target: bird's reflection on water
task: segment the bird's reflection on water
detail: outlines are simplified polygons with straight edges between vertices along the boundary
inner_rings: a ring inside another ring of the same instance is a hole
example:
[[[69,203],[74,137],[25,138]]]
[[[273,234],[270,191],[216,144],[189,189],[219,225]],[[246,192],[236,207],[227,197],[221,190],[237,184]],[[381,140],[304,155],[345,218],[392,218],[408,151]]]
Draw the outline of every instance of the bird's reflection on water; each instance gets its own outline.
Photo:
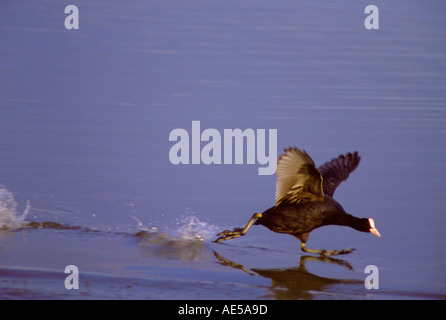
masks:
[[[241,270],[253,276],[260,276],[271,279],[271,288],[275,299],[313,299],[316,292],[320,292],[327,291],[330,286],[341,284],[350,284],[354,285],[363,284],[363,281],[338,279],[322,277],[309,272],[306,267],[306,264],[311,261],[320,261],[345,267],[350,270],[353,270],[352,266],[344,260],[327,257],[301,256],[299,266],[283,269],[264,269],[254,268],[248,269],[241,265],[222,257],[221,255],[214,251],[214,254],[219,264]]]

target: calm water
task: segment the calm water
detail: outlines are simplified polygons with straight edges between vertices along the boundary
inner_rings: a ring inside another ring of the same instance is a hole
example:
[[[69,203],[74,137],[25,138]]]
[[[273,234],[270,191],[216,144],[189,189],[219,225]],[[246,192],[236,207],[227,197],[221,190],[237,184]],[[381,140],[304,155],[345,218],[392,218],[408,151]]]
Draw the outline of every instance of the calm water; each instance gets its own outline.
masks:
[[[11,229],[0,231],[0,299],[67,299],[114,298],[137,299],[446,299],[445,175],[446,171],[446,5],[441,1],[387,1],[379,3],[379,30],[366,30],[364,25],[366,1],[271,1],[106,1],[76,1],[79,11],[79,30],[65,30],[65,5],[47,1],[2,1],[0,5],[0,179],[0,222]],[[312,232],[308,248],[358,248],[353,254],[328,261],[303,255],[295,238],[273,233],[257,225],[245,237],[218,244],[211,243],[218,231],[244,225],[254,212],[263,211],[274,203],[275,177],[258,175],[258,165],[174,165],[169,161],[170,131],[180,127],[191,133],[192,120],[199,120],[203,129],[278,129],[278,152],[291,145],[306,149],[318,165],[342,153],[358,150],[363,158],[358,168],[334,195],[347,211],[359,217],[373,217],[382,238],[339,227],[326,227]],[[65,266],[76,265],[79,269],[79,290],[65,290]],[[365,290],[366,265],[376,265],[379,270],[379,290]],[[31,208],[26,216],[21,215],[29,199]]]

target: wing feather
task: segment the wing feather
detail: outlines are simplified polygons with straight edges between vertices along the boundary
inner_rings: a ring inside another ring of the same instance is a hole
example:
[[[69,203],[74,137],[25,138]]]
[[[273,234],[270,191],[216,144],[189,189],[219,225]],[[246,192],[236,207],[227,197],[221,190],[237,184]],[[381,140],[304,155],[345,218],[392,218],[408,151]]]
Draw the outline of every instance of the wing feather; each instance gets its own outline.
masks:
[[[332,197],[336,189],[342,182],[346,180],[351,172],[356,169],[360,161],[360,157],[357,152],[352,153],[348,153],[344,155],[340,155],[336,158],[335,158],[324,164],[318,168],[322,175],[323,179],[323,193],[331,197]]]
[[[276,190],[276,205],[279,205],[281,202],[286,201],[293,203],[298,203],[310,201],[323,201],[324,196],[322,188],[322,176],[311,158],[304,150],[300,151],[298,148],[289,148],[284,150],[285,153],[279,157],[276,173],[277,177]]]

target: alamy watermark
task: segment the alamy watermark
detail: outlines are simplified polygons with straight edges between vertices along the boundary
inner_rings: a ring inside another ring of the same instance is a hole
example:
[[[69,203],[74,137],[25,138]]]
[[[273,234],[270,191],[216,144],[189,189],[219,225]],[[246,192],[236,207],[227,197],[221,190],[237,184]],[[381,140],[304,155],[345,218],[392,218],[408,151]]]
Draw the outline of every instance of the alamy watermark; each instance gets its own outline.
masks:
[[[365,268],[364,273],[369,274],[365,279],[364,284],[365,288],[369,290],[374,289],[379,289],[379,270],[377,266],[373,265],[367,265]]]
[[[364,25],[367,30],[378,29],[379,29],[379,11],[377,6],[373,5],[369,5],[365,7],[364,12],[364,13],[369,15],[364,19]]]
[[[244,164],[246,158],[246,164],[258,164],[264,166],[258,168],[258,175],[271,175],[275,173],[277,160],[277,129],[268,129],[268,134],[266,129],[259,129],[255,130],[250,128],[244,130],[238,129],[223,129],[223,135],[219,130],[212,128],[208,128],[202,131],[200,121],[192,121],[191,130],[190,134],[186,129],[180,128],[173,129],[170,133],[169,141],[177,142],[171,146],[169,153],[169,159],[171,163],[175,165],[182,164],[204,164],[208,165],[215,164]]]
[[[66,5],[64,12],[69,15],[65,18],[64,23],[64,25],[67,30],[75,29],[79,29],[79,10],[77,6],[75,5],[68,5],[67,7]]]
[[[377,5],[367,5],[364,10],[364,13],[369,15],[364,19],[364,27],[368,30],[379,29],[379,11]],[[64,13],[69,15],[65,17],[64,25],[67,30],[75,29],[75,30],[79,29],[79,10],[76,5],[70,4],[65,7]]]
[[[79,270],[77,266],[75,265],[67,265],[64,271],[65,274],[69,274],[65,279],[64,284],[66,289],[69,290],[75,289],[79,289]]]

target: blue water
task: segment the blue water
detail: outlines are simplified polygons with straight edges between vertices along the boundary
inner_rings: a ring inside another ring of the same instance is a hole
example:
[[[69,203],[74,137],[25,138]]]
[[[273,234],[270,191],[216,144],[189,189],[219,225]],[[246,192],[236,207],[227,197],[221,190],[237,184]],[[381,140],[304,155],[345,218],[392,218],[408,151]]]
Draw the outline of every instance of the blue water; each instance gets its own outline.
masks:
[[[446,239],[442,227],[446,222],[444,194],[446,118],[446,5],[441,1],[388,1],[376,3],[379,9],[379,30],[366,30],[364,25],[366,1],[231,1],[83,1],[79,0],[79,30],[67,30],[64,26],[66,4],[49,1],[1,1],[0,10],[0,182],[13,196],[18,208],[3,210],[1,222],[13,218],[12,229],[0,231],[0,299],[76,299],[80,298],[177,299],[444,299],[446,295]],[[333,261],[304,257],[294,237],[276,234],[260,226],[253,227],[245,237],[215,244],[213,235],[219,231],[244,225],[254,212],[264,211],[274,203],[275,177],[258,175],[258,164],[174,165],[169,161],[169,132],[180,127],[190,132],[193,120],[200,121],[201,129],[278,129],[277,151],[292,145],[306,150],[318,165],[342,153],[358,150],[362,158],[359,167],[336,192],[335,197],[351,215],[373,218],[382,238],[339,227],[326,227],[313,231],[307,245],[311,248],[357,248],[356,252]],[[80,290],[66,290],[63,284],[67,264],[79,266]],[[364,284],[366,265],[376,265],[379,270],[379,290],[366,290]],[[32,207],[24,221],[20,220],[28,199]]]

